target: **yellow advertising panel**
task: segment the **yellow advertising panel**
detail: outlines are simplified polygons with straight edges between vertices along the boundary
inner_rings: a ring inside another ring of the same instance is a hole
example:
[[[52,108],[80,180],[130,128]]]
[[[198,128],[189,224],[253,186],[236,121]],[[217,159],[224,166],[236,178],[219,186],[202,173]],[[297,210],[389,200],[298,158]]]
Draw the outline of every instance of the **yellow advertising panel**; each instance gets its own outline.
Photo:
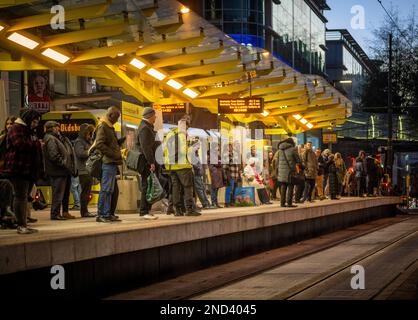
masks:
[[[142,114],[144,107],[131,103],[124,101],[122,101],[122,120],[134,124],[138,124],[140,123],[142,118]]]

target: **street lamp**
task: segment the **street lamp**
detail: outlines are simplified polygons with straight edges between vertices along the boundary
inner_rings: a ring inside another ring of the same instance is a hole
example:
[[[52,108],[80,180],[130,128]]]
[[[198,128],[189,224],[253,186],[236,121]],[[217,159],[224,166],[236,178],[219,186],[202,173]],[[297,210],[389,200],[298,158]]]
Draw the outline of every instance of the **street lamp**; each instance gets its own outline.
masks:
[[[351,84],[354,82],[351,80],[333,80],[332,83],[335,88],[337,83],[342,84]]]
[[[353,81],[351,80],[340,80],[339,83],[342,84],[352,84]]]

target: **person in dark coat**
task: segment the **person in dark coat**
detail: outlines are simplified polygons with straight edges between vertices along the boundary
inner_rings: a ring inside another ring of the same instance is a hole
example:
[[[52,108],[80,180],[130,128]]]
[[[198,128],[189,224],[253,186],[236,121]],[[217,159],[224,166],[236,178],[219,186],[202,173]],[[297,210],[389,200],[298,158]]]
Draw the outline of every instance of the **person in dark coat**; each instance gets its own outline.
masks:
[[[46,135],[45,133],[44,140],[45,170],[50,180],[52,189],[51,220],[61,220],[74,219],[75,217],[69,214],[69,196],[71,184],[71,177],[76,175],[75,158],[74,150],[71,143],[68,138],[62,135],[59,130],[59,123],[52,121],[48,121],[45,125]],[[61,213],[61,204],[62,206],[62,216]]]
[[[323,163],[322,161],[323,177],[323,188],[324,196],[328,196],[329,190],[328,186],[329,174],[329,170],[328,166],[329,162],[329,155],[331,154],[331,150],[327,149],[326,149],[321,153],[322,157]]]
[[[211,178],[211,199],[212,205],[218,208],[222,208],[218,202],[218,190],[225,186],[224,180],[223,167],[221,163],[221,158],[219,152],[219,147],[217,143],[212,143],[210,147],[209,155],[208,159],[210,176]]]
[[[339,186],[337,173],[337,169],[335,164],[334,155],[330,154],[328,157],[327,165],[328,169],[329,187],[329,191],[331,199],[332,200],[339,200],[339,198],[337,198],[337,196],[339,192]]]
[[[87,124],[82,124],[80,127],[79,137],[75,140],[74,144],[74,148],[76,159],[76,167],[78,171],[79,179],[81,188],[80,199],[80,213],[82,217],[96,217],[96,215],[88,212],[88,208],[89,196],[91,192],[93,180],[89,174],[86,168],[86,162],[89,156],[88,152],[92,145],[92,139],[94,131],[94,126]]]
[[[13,209],[17,220],[17,232],[20,234],[30,234],[38,231],[27,227],[28,198],[31,186],[35,183],[39,176],[41,170],[40,165],[36,159],[42,157],[36,153],[40,152],[37,143],[33,138],[32,133],[38,126],[41,117],[39,113],[31,109],[26,108],[21,110],[20,116],[15,122],[9,130],[6,139],[6,150],[4,160],[4,164],[3,175],[12,183],[14,191]]]
[[[4,158],[6,150],[6,139],[7,133],[17,118],[15,117],[8,117],[5,122],[4,130],[1,131],[0,136],[0,177],[4,166]]]
[[[140,216],[146,219],[153,220],[158,219],[150,211],[152,207],[146,200],[147,184],[148,177],[152,172],[156,172],[157,165],[155,157],[155,152],[158,146],[156,142],[156,133],[154,130],[154,124],[156,120],[156,113],[154,109],[150,107],[144,109],[141,122],[138,129],[138,141],[137,145],[140,153],[139,162],[139,172],[141,176],[141,188],[140,211]]]
[[[365,151],[361,151],[360,150],[359,155],[356,159],[355,170],[355,176],[357,188],[357,194],[359,197],[363,197],[365,192],[366,192],[366,180],[367,174],[365,161],[366,155]]]
[[[216,209],[216,206],[212,205],[209,201],[206,195],[205,184],[206,177],[205,170],[201,161],[199,157],[199,151],[201,143],[197,138],[192,145],[193,151],[193,159],[192,163],[193,169],[193,176],[194,186],[195,192],[201,203],[204,209]]]
[[[278,183],[277,178],[277,160],[278,160],[275,156],[278,152],[274,153],[273,151],[270,151],[268,155],[269,176],[269,179],[270,177],[272,183],[270,191],[271,197],[272,200],[276,200],[277,196]]]
[[[324,176],[324,167],[325,161],[322,155],[322,153],[320,149],[315,149],[315,154],[317,158],[318,166],[318,174],[316,180],[316,195],[318,199],[322,201],[323,200],[327,198],[324,195],[324,186],[323,188],[324,179],[323,174]]]
[[[376,158],[371,155],[366,158],[366,164],[367,184],[367,196],[371,197],[374,196],[375,192],[374,193],[376,187],[376,190],[379,184],[379,169],[378,167]]]
[[[13,186],[9,180],[5,179],[0,179],[0,223],[1,228],[12,228],[14,229],[16,218],[15,214],[12,210],[13,200]]]
[[[38,136],[40,135],[36,132],[41,128],[37,127],[32,133],[31,137],[34,142],[36,146],[37,151],[34,156],[33,160],[35,165],[38,169],[36,178],[34,176],[34,182],[30,184],[29,190],[33,190],[34,187],[36,187],[36,182],[41,179],[42,180],[47,180],[45,174],[44,159],[43,155],[42,144]],[[37,219],[31,217],[31,208],[34,208],[36,210],[41,210],[45,209],[48,205],[44,202],[39,200],[36,200],[30,196],[28,198],[29,203],[29,207],[27,217],[27,223],[36,223]]]
[[[280,189],[281,197],[281,207],[285,207],[287,201],[287,207],[297,207],[292,204],[293,199],[293,195],[294,185],[291,183],[290,178],[291,173],[296,173],[296,165],[301,165],[301,161],[295,146],[294,140],[291,138],[289,138],[279,143],[278,147],[279,151],[278,181],[281,183]]]
[[[5,227],[10,225],[9,221],[15,221],[16,217],[12,210],[13,202],[13,186],[10,181],[2,178],[2,173],[4,166],[4,159],[6,151],[6,139],[7,133],[17,118],[15,117],[8,117],[5,122],[4,130],[1,131],[0,136],[0,195],[3,195],[0,198],[0,224]],[[4,218],[4,224],[2,223]]]
[[[295,186],[295,203],[299,203],[297,204],[303,203],[302,198],[304,194],[305,188],[305,181],[302,182],[304,183],[299,183],[299,184]],[[299,176],[302,180],[306,180],[304,173],[304,166],[303,161],[301,160],[302,164],[298,167]],[[300,159],[303,159],[302,158],[302,156],[305,151],[305,147],[302,143],[302,145],[297,146],[297,151]]]

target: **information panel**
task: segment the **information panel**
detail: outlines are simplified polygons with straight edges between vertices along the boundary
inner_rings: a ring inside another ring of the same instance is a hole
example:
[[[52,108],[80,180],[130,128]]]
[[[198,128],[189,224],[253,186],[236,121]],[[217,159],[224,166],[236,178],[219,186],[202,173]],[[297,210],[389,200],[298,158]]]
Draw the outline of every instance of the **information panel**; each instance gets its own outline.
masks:
[[[240,99],[218,99],[218,113],[225,114],[232,114],[253,113],[262,113],[264,110],[264,98],[242,98]]]
[[[325,144],[329,143],[336,144],[337,142],[337,134],[335,133],[323,133],[322,136],[324,145]]]
[[[154,108],[157,110],[163,111],[161,112],[163,113],[169,114],[178,113],[186,113],[186,104],[184,103],[178,103],[174,104],[154,104]]]

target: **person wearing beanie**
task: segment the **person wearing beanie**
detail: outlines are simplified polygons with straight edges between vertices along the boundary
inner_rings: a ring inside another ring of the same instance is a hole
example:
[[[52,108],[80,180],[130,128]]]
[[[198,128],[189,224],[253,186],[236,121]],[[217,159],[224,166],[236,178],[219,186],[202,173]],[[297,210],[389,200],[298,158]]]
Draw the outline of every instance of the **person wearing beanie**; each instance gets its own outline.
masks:
[[[147,183],[148,177],[152,172],[156,172],[157,166],[155,156],[155,152],[158,146],[156,139],[156,133],[154,130],[154,124],[156,120],[156,113],[154,109],[150,107],[147,107],[143,109],[142,120],[138,128],[138,135],[137,144],[139,152],[140,153],[138,171],[141,176],[141,194],[139,214],[145,219],[151,220],[158,219],[150,211],[152,207],[146,200]]]
[[[21,110],[20,115],[9,130],[6,139],[6,149],[4,163],[3,175],[7,177],[12,184],[14,189],[14,195],[13,206],[17,221],[18,226],[17,231],[18,234],[29,234],[37,232],[37,229],[27,228],[28,195],[31,188],[38,178],[41,171],[40,164],[33,159],[38,159],[42,156],[38,154],[40,151],[37,141],[33,135],[33,131],[38,127],[41,116],[37,111],[27,108]]]
[[[71,183],[71,177],[76,175],[74,150],[71,143],[67,137],[63,136],[60,132],[60,124],[54,121],[48,121],[45,125],[46,133],[44,137],[44,145],[45,167],[46,174],[50,180],[52,191],[52,202],[50,216],[51,220],[61,220],[74,219],[75,217],[69,214],[69,198]],[[62,216],[61,213],[61,205],[62,207]]]
[[[156,113],[155,109],[154,109],[150,107],[145,107],[143,111],[142,116],[143,119],[150,120],[151,123],[154,124],[156,119]]]

